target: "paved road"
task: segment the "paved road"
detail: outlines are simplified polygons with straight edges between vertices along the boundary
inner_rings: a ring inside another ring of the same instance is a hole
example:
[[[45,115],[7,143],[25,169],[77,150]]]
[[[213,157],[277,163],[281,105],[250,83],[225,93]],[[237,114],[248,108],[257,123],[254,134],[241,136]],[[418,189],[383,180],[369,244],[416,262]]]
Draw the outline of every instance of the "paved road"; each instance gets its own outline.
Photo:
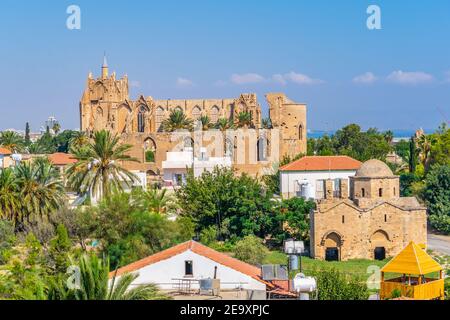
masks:
[[[444,236],[440,235],[428,234],[428,249],[450,256],[450,236]]]

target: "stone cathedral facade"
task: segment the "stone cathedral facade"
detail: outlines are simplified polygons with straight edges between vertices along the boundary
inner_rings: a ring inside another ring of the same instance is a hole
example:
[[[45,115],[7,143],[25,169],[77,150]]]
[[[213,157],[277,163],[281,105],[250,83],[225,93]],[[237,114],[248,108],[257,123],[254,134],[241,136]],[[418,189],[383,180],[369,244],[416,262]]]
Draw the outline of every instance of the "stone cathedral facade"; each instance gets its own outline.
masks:
[[[128,169],[147,172],[149,176],[161,176],[162,172],[161,164],[166,158],[166,153],[173,150],[180,143],[174,139],[172,133],[164,132],[161,125],[174,109],[182,110],[193,121],[206,114],[214,125],[220,117],[234,121],[240,112],[251,113],[254,129],[244,128],[227,132],[222,154],[213,147],[210,156],[222,156],[227,153],[232,157],[234,167],[240,172],[246,172],[252,175],[263,175],[265,169],[269,169],[285,155],[291,156],[306,152],[307,138],[306,105],[293,102],[281,93],[270,93],[266,95],[272,125],[271,129],[262,129],[261,109],[255,94],[241,94],[238,98],[222,99],[159,100],[141,95],[136,101],[129,98],[129,86],[127,76],[117,79],[115,72],[110,75],[105,58],[100,78],[94,78],[91,72],[87,79],[86,86],[80,102],[80,114],[81,130],[91,133],[99,130],[106,129],[120,136],[123,142],[133,145],[131,155],[140,161],[136,163],[124,163]],[[149,161],[145,156],[147,150],[153,150],[155,157]],[[208,147],[212,142],[200,137],[202,146]],[[265,145],[265,155],[261,157],[259,147]],[[198,143],[194,132],[190,133],[193,143]],[[264,138],[264,145],[260,142]]]

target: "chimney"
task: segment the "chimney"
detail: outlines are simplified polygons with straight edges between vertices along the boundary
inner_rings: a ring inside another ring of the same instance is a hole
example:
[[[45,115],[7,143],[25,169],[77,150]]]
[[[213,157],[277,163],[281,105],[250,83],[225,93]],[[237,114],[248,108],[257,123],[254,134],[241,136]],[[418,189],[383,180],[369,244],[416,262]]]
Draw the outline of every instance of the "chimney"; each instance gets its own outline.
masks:
[[[333,198],[333,180],[329,179],[327,180],[325,180],[325,199],[330,200],[334,199]]]
[[[347,199],[349,196],[348,179],[340,179],[340,198],[345,199]]]

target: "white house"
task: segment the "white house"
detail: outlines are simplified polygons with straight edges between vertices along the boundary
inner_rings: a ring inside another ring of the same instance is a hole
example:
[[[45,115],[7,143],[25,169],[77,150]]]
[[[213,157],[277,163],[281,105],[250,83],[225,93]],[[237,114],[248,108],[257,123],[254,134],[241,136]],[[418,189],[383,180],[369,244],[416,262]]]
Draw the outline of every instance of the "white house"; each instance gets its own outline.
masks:
[[[166,152],[166,160],[162,162],[162,166],[164,174],[163,178],[167,186],[178,186],[186,181],[186,178],[188,170],[193,168],[194,176],[196,177],[200,176],[203,172],[207,171],[211,172],[216,167],[226,167],[231,168],[232,162],[230,157],[209,157],[207,154],[206,148],[200,148],[200,152],[199,156],[194,156],[193,148],[185,148],[185,151],[175,152]]]
[[[334,188],[334,192],[340,192],[340,179],[348,180],[350,176],[354,176],[356,172],[363,163],[350,157],[346,156],[307,156],[286,165],[280,168],[280,192],[284,198],[301,197],[308,199],[320,199],[324,198],[324,184],[325,180],[331,179],[336,181]]]
[[[270,283],[262,280],[260,268],[246,263],[214,250],[195,241],[188,241],[123,267],[117,270],[117,276],[127,273],[138,272],[139,275],[132,284],[132,286],[153,283],[157,285],[163,290],[173,290],[183,280],[191,282],[191,289],[199,289],[199,284],[197,280],[206,279],[220,279],[220,290],[251,290],[266,291],[266,286],[272,287]],[[110,278],[116,273],[111,271]]]

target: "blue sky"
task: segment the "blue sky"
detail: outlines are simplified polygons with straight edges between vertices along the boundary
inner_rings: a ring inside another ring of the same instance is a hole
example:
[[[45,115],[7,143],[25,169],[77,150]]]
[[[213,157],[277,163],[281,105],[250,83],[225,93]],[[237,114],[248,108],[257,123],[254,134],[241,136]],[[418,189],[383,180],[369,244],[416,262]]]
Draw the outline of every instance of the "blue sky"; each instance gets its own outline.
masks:
[[[44,1],[3,0],[0,11],[0,71],[0,129],[13,128],[22,129],[26,120],[31,123],[32,130],[38,130],[47,116],[54,115],[61,121],[63,128],[79,128],[78,104],[89,71],[99,75],[103,52],[107,52],[109,67],[119,75],[128,74],[132,99],[141,93],[156,98],[224,98],[235,97],[244,92],[256,92],[266,114],[265,93],[282,91],[295,101],[308,103],[309,129],[333,130],[350,123],[360,123],[364,128],[397,129],[436,128],[450,113],[450,1],[363,1],[274,1],[238,0],[216,1],[211,0],[173,1],[79,1]],[[381,7],[382,30],[368,30],[366,9],[371,3]],[[67,7],[76,3],[81,9],[81,30],[66,29]]]

